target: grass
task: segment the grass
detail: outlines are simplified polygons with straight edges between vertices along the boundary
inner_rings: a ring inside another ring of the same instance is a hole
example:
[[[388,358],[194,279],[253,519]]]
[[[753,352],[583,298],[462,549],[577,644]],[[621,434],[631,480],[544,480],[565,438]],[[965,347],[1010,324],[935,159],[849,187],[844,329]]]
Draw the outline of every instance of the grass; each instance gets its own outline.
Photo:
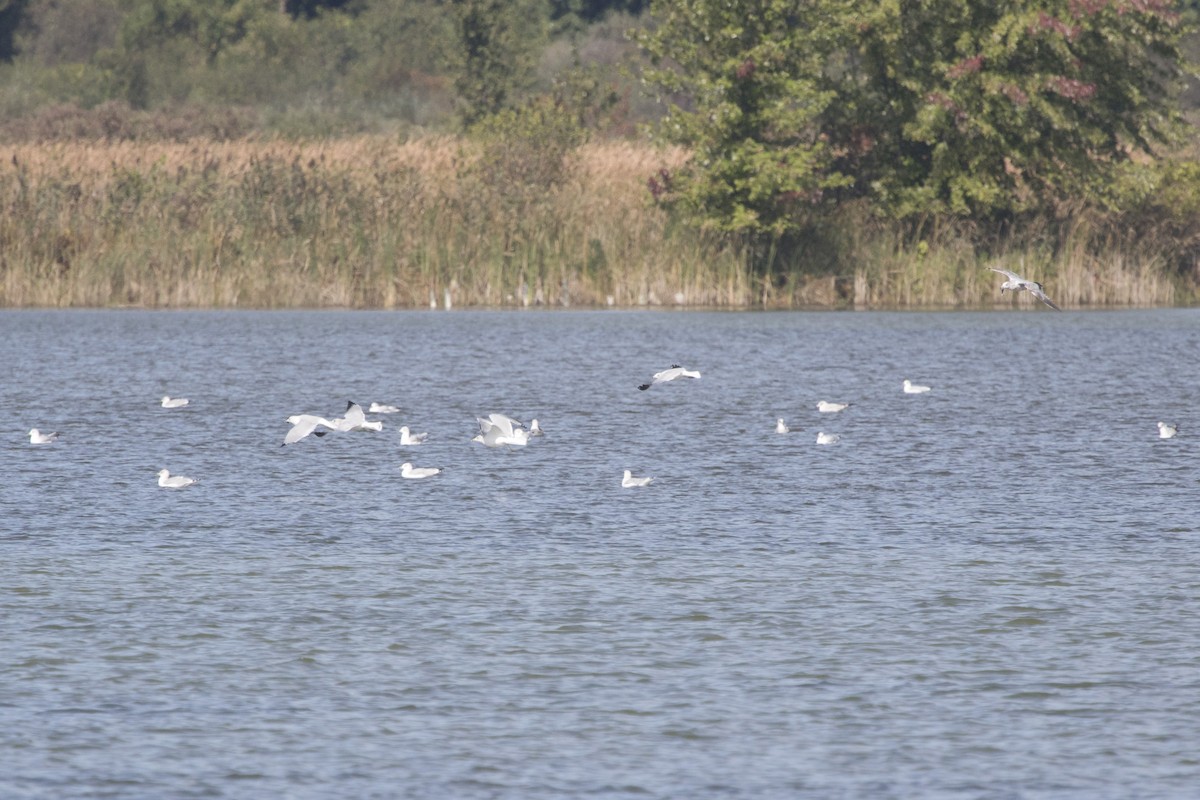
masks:
[[[560,170],[491,163],[461,140],[432,138],[405,142],[381,135],[319,141],[199,140],[180,142],[60,141],[9,146],[0,165],[0,305],[35,307],[345,307],[349,308],[655,306],[801,308],[904,308],[987,307],[1029,300],[1001,298],[989,263],[1003,264],[1045,284],[1049,295],[1065,307],[1170,305],[1196,301],[1195,276],[1180,275],[1162,244],[1080,214],[1054,224],[1031,225],[984,250],[953,224],[932,225],[914,235],[850,209],[823,234],[832,245],[812,249],[765,280],[737,248],[688,229],[651,203],[646,180],[662,168],[677,169],[686,154],[625,142],[590,143],[570,152]]]

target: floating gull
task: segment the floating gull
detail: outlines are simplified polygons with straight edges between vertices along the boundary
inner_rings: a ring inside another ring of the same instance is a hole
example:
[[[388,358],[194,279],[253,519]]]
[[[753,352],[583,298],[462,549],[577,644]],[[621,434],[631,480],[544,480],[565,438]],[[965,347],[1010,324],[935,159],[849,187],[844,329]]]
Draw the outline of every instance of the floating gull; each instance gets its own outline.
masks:
[[[188,405],[189,400],[184,398],[172,398],[168,396],[163,396],[161,400],[161,406],[164,408],[180,408]]]
[[[157,473],[158,479],[158,486],[166,488],[185,488],[198,482],[195,479],[183,476],[171,476],[168,470],[164,468]]]
[[[438,474],[443,470],[440,468],[414,468],[410,462],[405,462],[401,467],[401,477],[407,479],[424,479]]]
[[[415,446],[424,443],[428,437],[428,433],[411,433],[409,426],[403,426],[399,429],[400,437],[400,444],[403,446]]]
[[[1005,275],[1007,279],[1001,286],[1002,295],[1005,291],[1010,290],[1014,293],[1025,290],[1053,309],[1061,311],[1060,307],[1050,300],[1046,295],[1042,284],[1022,277],[1011,271],[994,267],[987,267],[992,271]]]
[[[1169,439],[1175,437],[1178,431],[1177,425],[1170,424],[1160,421],[1157,424],[1159,432],[1159,438],[1164,439]]]
[[[34,428],[29,431],[30,441],[31,444],[45,444],[54,442],[61,436],[57,431],[46,434],[41,434],[37,428]]]
[[[700,372],[688,370],[676,364],[670,368],[654,374],[650,383],[643,384],[638,386],[639,390],[647,390],[650,386],[675,380],[681,378],[692,378],[697,379],[701,378]]]
[[[623,488],[634,488],[648,486],[652,481],[653,477],[633,477],[630,470],[624,470],[622,485]]]
[[[304,414],[289,416],[286,421],[293,426],[286,435],[282,447],[299,441],[314,433],[318,437],[326,435],[330,431],[335,431],[339,429],[334,422],[315,415]],[[316,431],[317,426],[322,426],[328,429],[324,431]]]
[[[907,394],[916,394],[931,392],[931,387],[922,385],[913,384],[908,378],[903,381],[903,391]]]
[[[834,434],[819,432],[817,436],[816,443],[819,445],[830,445],[835,444],[840,440],[840,436],[838,434]]]
[[[377,413],[390,414],[397,413],[401,410],[397,406],[377,403],[378,402],[372,402],[368,409],[368,413]]]
[[[345,415],[332,421],[336,430],[343,432],[360,431],[381,431],[383,427],[382,421],[367,421],[360,405],[352,401],[348,401]]]
[[[516,446],[525,446],[528,442],[530,432],[524,429],[519,421],[501,414],[492,414],[487,418],[476,418],[481,431],[471,440],[493,448],[507,445]]]
[[[790,430],[789,426],[786,424],[783,418],[778,418],[775,427],[775,432],[778,434],[787,434]]]
[[[818,402],[817,407],[818,411],[822,413],[836,413],[842,411],[851,405],[848,403],[837,403],[823,400]]]
[[[545,434],[542,428],[541,428],[537,419],[533,417],[529,429],[529,436],[541,436]]]

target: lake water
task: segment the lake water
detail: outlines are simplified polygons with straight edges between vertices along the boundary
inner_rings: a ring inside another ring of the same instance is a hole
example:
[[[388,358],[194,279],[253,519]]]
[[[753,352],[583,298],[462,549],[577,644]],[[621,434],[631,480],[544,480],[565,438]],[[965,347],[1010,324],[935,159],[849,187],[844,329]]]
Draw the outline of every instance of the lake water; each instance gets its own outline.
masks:
[[[1200,310],[1069,312],[981,313],[415,312],[0,312],[0,410],[0,798],[756,798],[1195,798],[1200,788]],[[347,400],[398,404],[382,432],[335,434],[281,448],[288,414],[341,415]],[[476,417],[495,412],[539,421],[547,435],[511,452],[471,444]],[[672,362],[702,371],[703,379],[635,389]],[[158,488],[155,473],[163,467],[201,480],[185,491]],[[425,482],[399,479],[401,462],[446,469]],[[431,433],[423,447],[399,447],[399,425]],[[656,478],[648,488],[621,489],[622,470]],[[29,445],[29,428],[63,432],[54,445]],[[854,403],[843,414],[817,414],[820,399]],[[904,396],[903,378],[933,386],[928,395]],[[1177,439],[1157,439],[1157,420],[1179,423]],[[163,394],[191,398],[180,411],[158,407]],[[837,445],[817,447],[817,431],[840,433]],[[774,434],[777,416],[797,432]]]

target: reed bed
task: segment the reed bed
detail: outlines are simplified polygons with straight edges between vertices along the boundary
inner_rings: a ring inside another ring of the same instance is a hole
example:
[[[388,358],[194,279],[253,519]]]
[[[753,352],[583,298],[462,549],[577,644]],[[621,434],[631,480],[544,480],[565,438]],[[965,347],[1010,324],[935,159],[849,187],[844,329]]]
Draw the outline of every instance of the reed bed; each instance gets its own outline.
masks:
[[[322,307],[379,308],[680,306],[793,308],[984,307],[999,303],[995,275],[983,269],[994,258],[1046,283],[1048,291],[1064,305],[1164,305],[1195,300],[1195,283],[1143,241],[1079,224],[1049,248],[1043,232],[1002,243],[986,256],[954,229],[918,238],[853,216],[834,223],[837,257],[813,253],[764,277],[738,247],[695,232],[652,203],[646,180],[661,169],[678,169],[687,153],[625,142],[592,143],[572,150],[552,170],[529,160],[515,170],[464,141],[446,138],[403,142],[379,135],[325,141],[55,142],[11,146],[0,166],[0,305],[46,307]]]

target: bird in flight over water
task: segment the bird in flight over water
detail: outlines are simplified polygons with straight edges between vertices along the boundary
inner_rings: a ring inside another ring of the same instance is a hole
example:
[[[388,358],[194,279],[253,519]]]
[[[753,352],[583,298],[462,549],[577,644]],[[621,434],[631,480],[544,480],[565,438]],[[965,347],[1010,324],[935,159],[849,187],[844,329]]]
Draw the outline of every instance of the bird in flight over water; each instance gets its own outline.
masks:
[[[1016,292],[1025,290],[1053,309],[1061,311],[1061,308],[1048,298],[1041,283],[1023,278],[1015,273],[1004,269],[993,267],[988,267],[988,269],[1004,275],[1008,278],[1001,286],[1002,295],[1007,289]]]

